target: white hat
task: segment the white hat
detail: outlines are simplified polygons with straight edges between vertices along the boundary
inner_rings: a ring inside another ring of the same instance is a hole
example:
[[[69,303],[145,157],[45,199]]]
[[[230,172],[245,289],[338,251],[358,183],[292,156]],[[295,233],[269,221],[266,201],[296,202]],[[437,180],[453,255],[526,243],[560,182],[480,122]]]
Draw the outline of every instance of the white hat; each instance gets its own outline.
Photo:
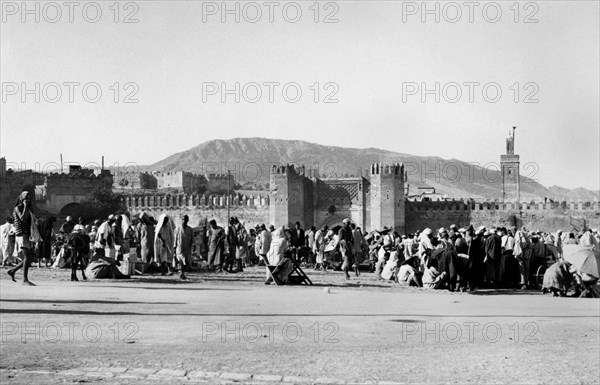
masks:
[[[486,230],[485,226],[480,226],[477,231],[479,233],[484,232]]]
[[[598,231],[598,229],[596,228],[592,228],[592,232],[597,233]]]

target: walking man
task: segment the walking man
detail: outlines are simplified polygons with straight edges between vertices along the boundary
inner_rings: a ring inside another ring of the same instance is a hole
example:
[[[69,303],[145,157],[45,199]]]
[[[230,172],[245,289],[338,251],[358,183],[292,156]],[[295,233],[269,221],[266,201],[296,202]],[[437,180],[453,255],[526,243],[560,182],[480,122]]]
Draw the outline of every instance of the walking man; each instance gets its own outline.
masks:
[[[15,278],[15,274],[19,269],[23,268],[23,285],[32,286],[36,286],[28,278],[29,265],[33,257],[33,248],[34,244],[30,239],[33,220],[31,209],[31,197],[28,191],[23,191],[20,195],[13,211],[13,219],[15,228],[16,242],[16,247],[18,252],[22,253],[23,257],[22,261],[12,269],[7,272],[11,279],[16,282]]]
[[[187,214],[182,217],[182,224],[177,227],[175,234],[175,248],[176,256],[181,264],[181,273],[180,278],[183,280],[187,279],[185,272],[188,266],[191,266],[192,249],[194,241],[193,231],[191,227],[188,226],[189,218]]]

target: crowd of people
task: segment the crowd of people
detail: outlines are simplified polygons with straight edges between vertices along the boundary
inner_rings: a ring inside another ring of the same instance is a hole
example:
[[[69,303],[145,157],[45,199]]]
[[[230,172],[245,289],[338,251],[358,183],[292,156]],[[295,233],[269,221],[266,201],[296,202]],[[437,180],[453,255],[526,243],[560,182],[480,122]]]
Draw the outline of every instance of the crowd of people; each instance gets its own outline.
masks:
[[[71,240],[76,237],[89,246],[83,250],[87,273],[93,278],[130,278],[118,268],[124,259],[146,263],[151,272],[172,276],[177,270],[184,281],[193,263],[201,263],[208,271],[242,273],[246,267],[258,264],[277,266],[278,277],[274,277],[267,268],[267,284],[273,279],[285,283],[294,264],[313,267],[318,270],[341,269],[346,279],[351,279],[350,271],[358,277],[362,270],[370,270],[377,278],[408,286],[465,291],[480,288],[530,288],[535,285],[532,278],[539,266],[553,267],[547,270],[560,275],[567,269],[572,276],[576,273],[563,258],[563,245],[579,244],[598,249],[600,238],[597,229],[589,229],[576,233],[529,231],[523,227],[459,228],[455,225],[434,230],[428,228],[402,236],[387,226],[367,233],[347,218],[340,226],[303,229],[299,221],[291,228],[260,225],[247,229],[237,217],[231,217],[223,227],[212,220],[193,229],[189,224],[189,216],[183,215],[178,221],[163,213],[157,220],[145,213],[134,215],[113,215],[86,225],[82,217],[76,223],[68,216],[58,232],[54,233],[56,218],[52,216],[38,222],[31,210],[31,198],[27,192],[22,192],[12,214],[0,228],[0,255],[4,266],[12,265],[8,273],[14,281],[15,272],[23,268],[24,284],[33,285],[28,278],[28,266],[37,258],[38,265],[60,267],[68,263],[69,248],[75,247]],[[563,279],[547,279],[547,288],[556,295],[564,291]]]

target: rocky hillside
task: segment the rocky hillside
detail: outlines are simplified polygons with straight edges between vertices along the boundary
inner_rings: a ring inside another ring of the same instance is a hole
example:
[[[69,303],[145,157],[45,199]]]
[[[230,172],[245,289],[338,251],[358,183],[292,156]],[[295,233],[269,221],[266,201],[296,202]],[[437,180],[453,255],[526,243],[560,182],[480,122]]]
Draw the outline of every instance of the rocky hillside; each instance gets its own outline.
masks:
[[[362,149],[327,146],[296,140],[280,140],[260,138],[237,138],[229,140],[211,140],[183,152],[175,154],[144,168],[163,172],[183,170],[198,173],[226,173],[229,168],[235,176],[237,181],[243,185],[263,186],[268,182],[270,166],[274,164],[295,164],[318,170],[320,177],[341,177],[364,174],[372,162],[403,162],[408,173],[409,195],[418,194],[435,188],[436,194],[459,198],[492,199],[501,198],[501,181],[499,171],[499,164],[487,169],[454,159],[444,159],[436,157],[424,157],[372,148]],[[555,186],[548,188],[529,178],[521,176],[522,200],[551,198],[593,200],[599,196],[600,192],[595,192],[581,188],[571,190]]]

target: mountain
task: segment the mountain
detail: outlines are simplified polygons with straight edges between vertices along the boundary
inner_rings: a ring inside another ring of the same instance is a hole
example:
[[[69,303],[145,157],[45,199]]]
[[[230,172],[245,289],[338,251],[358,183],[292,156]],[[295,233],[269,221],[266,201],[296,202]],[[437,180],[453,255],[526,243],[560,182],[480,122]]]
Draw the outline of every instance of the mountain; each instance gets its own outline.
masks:
[[[583,188],[576,188],[572,190],[557,186],[550,186],[548,189],[554,194],[551,196],[561,197],[562,200],[563,196],[567,201],[571,199],[575,201],[579,200],[586,201],[594,201],[599,199],[600,191],[593,191]]]
[[[477,166],[455,159],[446,160],[438,157],[418,156],[372,148],[363,149],[326,146],[299,140],[285,140],[258,138],[236,138],[228,140],[212,140],[166,158],[152,165],[144,167],[145,170],[168,172],[183,170],[198,173],[227,173],[227,169],[232,170],[237,182],[246,185],[264,186],[268,182],[270,167],[274,164],[287,164],[304,165],[308,169],[317,169],[320,177],[342,177],[352,175],[367,175],[367,171],[371,163],[384,163],[403,162],[408,175],[409,194],[413,195],[434,189],[436,194],[457,198],[492,199],[501,199],[501,178],[498,163],[487,168]],[[580,188],[572,190],[554,186],[548,189],[529,177],[521,176],[521,200],[559,199],[581,199],[585,201],[597,199],[600,193]]]

